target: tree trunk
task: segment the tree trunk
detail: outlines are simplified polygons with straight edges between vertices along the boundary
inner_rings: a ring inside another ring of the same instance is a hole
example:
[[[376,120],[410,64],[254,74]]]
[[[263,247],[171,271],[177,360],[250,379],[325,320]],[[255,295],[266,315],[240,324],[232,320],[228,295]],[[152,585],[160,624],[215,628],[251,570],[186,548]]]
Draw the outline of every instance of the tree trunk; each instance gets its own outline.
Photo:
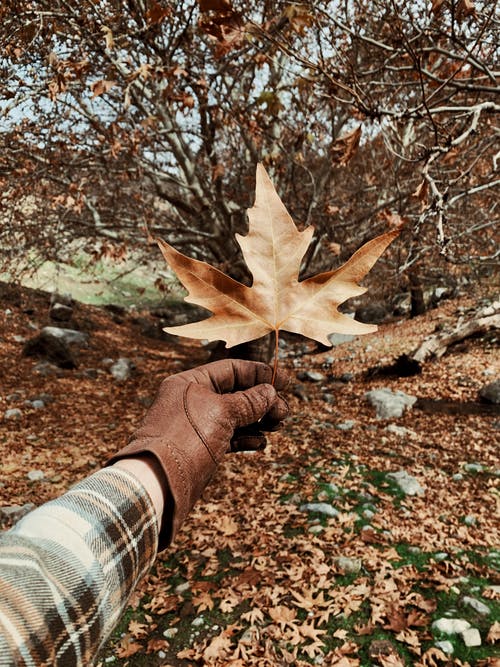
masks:
[[[261,338],[226,349],[224,342],[220,341],[214,348],[210,357],[211,361],[228,358],[236,358],[262,362],[266,363],[270,363],[273,357],[274,351],[274,334],[269,334]]]
[[[411,309],[410,314],[411,318],[424,314],[426,309],[423,291],[419,276],[416,272],[411,272],[409,276],[410,284]]]

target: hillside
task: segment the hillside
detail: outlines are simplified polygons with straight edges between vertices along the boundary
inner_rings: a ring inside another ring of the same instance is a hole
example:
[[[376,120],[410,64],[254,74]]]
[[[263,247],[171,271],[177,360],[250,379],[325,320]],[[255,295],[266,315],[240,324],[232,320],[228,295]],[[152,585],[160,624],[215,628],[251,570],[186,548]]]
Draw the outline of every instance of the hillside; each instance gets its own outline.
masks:
[[[442,359],[425,363],[421,374],[409,377],[383,376],[367,372],[415,349],[425,336],[455,320],[481,298],[477,296],[447,301],[420,318],[382,324],[377,333],[316,354],[302,354],[309,345],[290,341],[282,350],[282,363],[293,377],[288,398],[292,413],[283,430],[271,436],[264,453],[229,456],[182,530],[174,546],[161,555],[154,569],[132,598],[129,611],[102,655],[100,664],[186,667],[190,665],[294,665],[315,664],[354,667],[361,665],[497,665],[494,642],[500,638],[498,494],[500,413],[494,408],[482,410],[477,401],[480,387],[500,377],[497,333],[468,339],[452,347]],[[88,334],[88,344],[74,350],[77,369],[63,369],[22,354],[24,345],[49,321],[49,294],[0,285],[0,502],[3,527],[9,527],[14,505],[41,504],[94,470],[124,442],[151,401],[161,377],[208,360],[208,350],[187,340],[150,338],[158,323],[151,314],[76,305],[66,326]],[[415,406],[400,417],[380,419],[364,393],[382,387],[422,399],[447,400],[446,412],[428,412]],[[465,620],[480,633],[447,634],[438,619]],[[132,361],[130,378],[118,381],[109,370],[120,357]],[[464,414],[459,405],[475,403],[473,414]],[[412,492],[402,490],[397,480],[409,479]]]

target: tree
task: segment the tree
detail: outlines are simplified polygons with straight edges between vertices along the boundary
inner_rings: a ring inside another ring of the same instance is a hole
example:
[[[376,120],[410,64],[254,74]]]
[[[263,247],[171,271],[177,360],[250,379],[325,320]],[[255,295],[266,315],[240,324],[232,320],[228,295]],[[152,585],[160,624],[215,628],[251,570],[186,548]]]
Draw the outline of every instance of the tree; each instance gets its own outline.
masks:
[[[391,0],[349,0],[338,2],[195,0],[79,0],[21,0],[2,3],[1,15],[3,135],[0,164],[5,212],[0,245],[12,259],[35,245],[46,256],[61,256],[74,238],[93,247],[99,238],[101,252],[115,252],[118,245],[143,246],[148,234],[164,236],[183,251],[208,261],[240,278],[245,271],[233,235],[246,229],[244,209],[252,203],[255,163],[263,160],[298,224],[314,223],[317,231],[303,271],[314,272],[348,256],[363,241],[403,218],[407,223],[402,242],[385,260],[393,274],[411,268],[414,276],[447,272],[455,276],[496,258],[492,226],[498,180],[494,117],[498,87],[493,66],[496,46],[494,4],[483,0],[434,0],[430,6],[419,1],[403,7]]]

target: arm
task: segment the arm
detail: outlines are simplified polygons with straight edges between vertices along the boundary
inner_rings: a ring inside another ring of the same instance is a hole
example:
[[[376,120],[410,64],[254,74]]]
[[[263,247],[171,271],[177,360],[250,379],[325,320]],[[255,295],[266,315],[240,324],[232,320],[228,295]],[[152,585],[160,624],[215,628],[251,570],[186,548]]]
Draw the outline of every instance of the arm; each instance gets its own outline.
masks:
[[[224,453],[232,449],[259,449],[266,443],[262,429],[273,430],[286,413],[287,407],[269,384],[272,369],[262,364],[239,361],[223,361],[173,376],[163,382],[155,402],[129,444],[109,461],[109,466],[81,482],[61,497],[36,509],[0,538],[0,667],[47,664],[68,667],[91,664],[121,615],[133,590],[154,561],[158,547],[167,545],[211,477]],[[285,385],[284,377],[279,377],[277,387]]]

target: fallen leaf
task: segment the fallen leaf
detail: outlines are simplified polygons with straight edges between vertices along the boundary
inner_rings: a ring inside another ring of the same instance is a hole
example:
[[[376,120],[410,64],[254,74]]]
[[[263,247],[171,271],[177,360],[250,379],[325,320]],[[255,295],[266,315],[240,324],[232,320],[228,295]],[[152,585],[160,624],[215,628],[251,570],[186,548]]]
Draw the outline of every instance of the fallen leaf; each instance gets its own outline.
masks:
[[[276,192],[263,166],[258,164],[255,205],[249,211],[249,232],[247,236],[236,236],[253,279],[252,287],[245,286],[207,263],[187,257],[159,238],[158,243],[165,259],[189,293],[185,300],[204,307],[214,313],[208,319],[180,326],[164,328],[166,332],[196,339],[224,340],[229,347],[261,337],[273,331],[283,330],[301,334],[331,347],[328,335],[334,333],[364,334],[374,332],[378,327],[359,322],[337,311],[338,306],[349,298],[363,294],[367,289],[357,284],[369,271],[386,248],[399,235],[400,229],[393,230],[375,238],[364,245],[339,269],[322,273],[299,282],[299,272],[302,259],[312,238],[313,228],[309,227],[303,231],[298,230]]]
[[[487,635],[486,640],[489,643],[493,644],[499,641],[500,639],[500,623],[499,621],[495,621],[490,628]]]
[[[122,658],[126,658],[131,656],[143,649],[143,645],[140,643],[135,641],[131,635],[127,634],[120,640],[116,646],[115,650],[117,657]]]

